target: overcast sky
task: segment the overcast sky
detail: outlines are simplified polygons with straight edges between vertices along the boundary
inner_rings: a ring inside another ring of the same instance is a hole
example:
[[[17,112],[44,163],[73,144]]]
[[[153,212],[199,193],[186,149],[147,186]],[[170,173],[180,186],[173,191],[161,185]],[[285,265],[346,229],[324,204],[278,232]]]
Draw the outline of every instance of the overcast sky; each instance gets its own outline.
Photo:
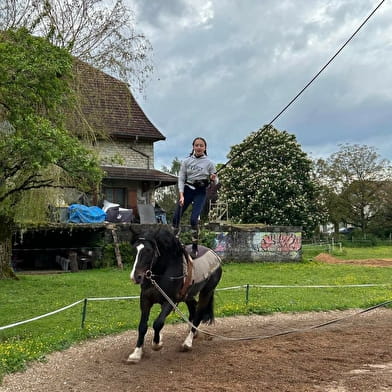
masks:
[[[136,12],[137,30],[145,34],[153,46],[154,74],[145,91],[146,98],[135,95],[147,116],[166,137],[166,141],[155,142],[155,168],[161,169],[162,165],[170,166],[174,158],[184,159],[190,151],[193,138],[200,135],[207,139],[209,157],[217,163],[225,163],[231,146],[240,143],[252,132],[269,123],[315,75],[337,51],[382,0],[124,0]],[[326,157],[339,149],[338,145],[345,143],[374,146],[382,158],[392,159],[392,0],[386,0],[355,37],[305,92],[273,125],[278,129],[294,134],[302,148],[311,158]]]

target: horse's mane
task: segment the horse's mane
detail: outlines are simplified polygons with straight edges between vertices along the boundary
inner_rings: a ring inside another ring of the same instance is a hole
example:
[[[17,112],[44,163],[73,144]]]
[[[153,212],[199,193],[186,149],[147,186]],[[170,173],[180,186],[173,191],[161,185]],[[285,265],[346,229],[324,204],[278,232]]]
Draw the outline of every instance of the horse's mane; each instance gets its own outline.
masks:
[[[143,237],[151,241],[155,241],[157,245],[160,252],[168,255],[169,254],[173,256],[182,256],[184,250],[182,245],[178,238],[174,234],[170,229],[163,226],[157,228],[151,229],[144,233],[139,237]]]

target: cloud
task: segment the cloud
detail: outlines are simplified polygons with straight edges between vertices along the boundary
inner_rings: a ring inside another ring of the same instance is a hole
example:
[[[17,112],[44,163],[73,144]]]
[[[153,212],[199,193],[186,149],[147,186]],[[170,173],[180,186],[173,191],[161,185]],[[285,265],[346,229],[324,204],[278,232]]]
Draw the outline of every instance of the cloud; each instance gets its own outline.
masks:
[[[157,0],[126,0],[135,11],[139,27],[152,42],[154,50],[155,74],[146,91],[147,99],[139,101],[148,116],[168,139],[155,145],[156,168],[162,164],[169,165],[175,157],[183,158],[188,154],[192,139],[198,135],[205,136],[209,143],[209,155],[217,162],[224,163],[231,146],[242,142],[245,137],[273,119],[330,59],[377,5],[378,1],[360,0],[286,0],[242,1],[220,0],[173,0],[164,2]],[[384,147],[390,144],[392,86],[392,75],[389,71],[392,54],[392,5],[386,1],[359,33],[298,99],[273,123],[277,128],[294,134],[306,152],[323,154],[335,152],[338,144],[344,142],[365,144],[379,147],[384,157],[392,159],[392,151]]]

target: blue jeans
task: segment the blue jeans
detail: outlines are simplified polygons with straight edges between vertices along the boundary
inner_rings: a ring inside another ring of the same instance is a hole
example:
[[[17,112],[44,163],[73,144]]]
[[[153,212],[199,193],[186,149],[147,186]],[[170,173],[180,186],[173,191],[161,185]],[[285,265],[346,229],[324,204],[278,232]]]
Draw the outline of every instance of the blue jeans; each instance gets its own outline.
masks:
[[[192,228],[198,228],[198,223],[199,217],[202,211],[206,198],[206,187],[200,188],[192,189],[185,185],[184,192],[184,205],[181,207],[178,203],[175,211],[173,219],[173,226],[177,228],[179,227],[181,218],[185,211],[186,211],[190,204],[193,204],[190,222]]]

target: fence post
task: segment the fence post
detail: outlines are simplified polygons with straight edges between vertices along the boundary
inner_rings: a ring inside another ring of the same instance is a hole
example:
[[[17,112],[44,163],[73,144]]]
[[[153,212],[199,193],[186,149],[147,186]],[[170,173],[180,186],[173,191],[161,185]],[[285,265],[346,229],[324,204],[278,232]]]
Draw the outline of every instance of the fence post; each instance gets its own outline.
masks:
[[[87,303],[88,299],[86,298],[85,297],[83,304],[82,317],[81,328],[84,328],[85,318],[86,320],[87,307]]]
[[[248,283],[246,286],[246,305],[248,305],[249,299],[249,289],[250,287]]]

